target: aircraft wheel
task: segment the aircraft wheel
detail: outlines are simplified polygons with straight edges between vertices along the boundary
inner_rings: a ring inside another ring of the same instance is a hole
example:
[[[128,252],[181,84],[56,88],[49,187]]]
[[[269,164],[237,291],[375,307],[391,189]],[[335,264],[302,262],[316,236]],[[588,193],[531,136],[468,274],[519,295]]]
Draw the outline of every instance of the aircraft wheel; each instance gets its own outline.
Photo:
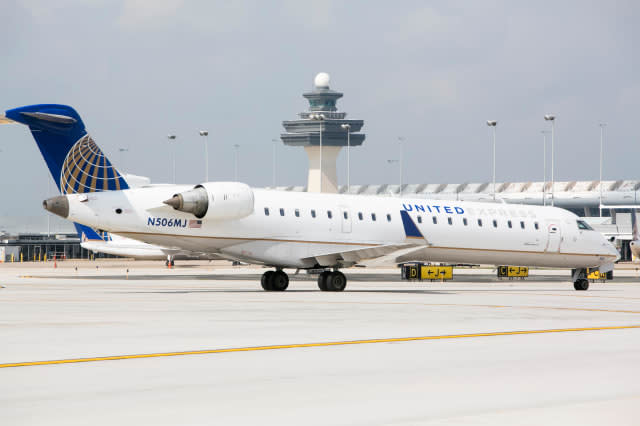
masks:
[[[173,268],[175,265],[175,263],[173,259],[170,261],[170,264]]]
[[[575,290],[582,291],[588,290],[589,286],[589,281],[586,279],[579,279],[574,282],[574,286]]]
[[[331,273],[330,271],[325,271],[321,273],[320,273],[318,277],[318,286],[321,291],[328,291],[327,285],[327,281],[329,276]]]
[[[288,288],[289,280],[288,276],[285,272],[281,270],[276,270],[271,277],[271,291],[284,291]]]
[[[273,275],[276,273],[273,271],[268,271],[263,274],[261,278],[261,282],[262,288],[266,291],[271,291],[272,289]]]
[[[328,291],[343,291],[346,286],[347,280],[345,275],[339,271],[334,271],[329,274],[326,280],[326,287]]]

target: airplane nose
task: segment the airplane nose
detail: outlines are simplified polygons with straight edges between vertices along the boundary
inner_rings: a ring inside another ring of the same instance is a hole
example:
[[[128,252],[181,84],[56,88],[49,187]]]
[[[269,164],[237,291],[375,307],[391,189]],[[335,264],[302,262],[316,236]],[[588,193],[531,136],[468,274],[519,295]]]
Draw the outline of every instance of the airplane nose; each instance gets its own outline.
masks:
[[[66,218],[69,216],[69,202],[67,197],[63,195],[59,196],[53,197],[43,201],[43,207],[44,209],[61,217]]]
[[[619,260],[621,257],[620,253],[616,248],[611,242],[608,242],[608,245],[609,251],[611,254],[616,256],[616,257],[615,261]]]

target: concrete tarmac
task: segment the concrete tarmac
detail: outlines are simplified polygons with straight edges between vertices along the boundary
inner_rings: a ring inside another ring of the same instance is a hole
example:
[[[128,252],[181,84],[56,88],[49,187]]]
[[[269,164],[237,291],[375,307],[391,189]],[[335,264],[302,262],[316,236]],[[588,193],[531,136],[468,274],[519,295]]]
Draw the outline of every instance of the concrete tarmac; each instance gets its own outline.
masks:
[[[528,281],[497,281],[490,269],[456,271],[456,281],[449,283],[401,283],[397,270],[369,269],[344,270],[350,281],[344,293],[319,292],[312,276],[290,274],[290,289],[283,293],[263,292],[258,282],[262,268],[234,268],[206,263],[186,263],[168,271],[159,263],[80,263],[72,265],[0,265],[0,425],[168,424],[289,424],[294,425],[525,424],[638,425],[640,415],[640,281],[634,268],[617,271],[614,282],[592,284],[587,292],[575,292],[566,271],[536,271]]]

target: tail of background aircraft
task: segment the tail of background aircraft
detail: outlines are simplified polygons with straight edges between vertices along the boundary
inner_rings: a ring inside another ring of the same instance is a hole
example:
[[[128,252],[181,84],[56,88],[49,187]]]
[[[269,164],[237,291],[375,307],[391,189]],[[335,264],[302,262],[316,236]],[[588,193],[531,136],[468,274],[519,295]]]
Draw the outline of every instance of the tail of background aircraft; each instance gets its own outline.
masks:
[[[95,230],[87,226],[76,223],[74,223],[77,232],[81,242],[96,241],[102,241],[106,242],[111,240],[111,236],[107,232],[101,233],[96,232]]]
[[[27,125],[31,131],[34,138],[56,183],[62,194],[96,192],[110,190],[120,190],[130,188],[123,177],[101,151],[87,132],[79,114],[70,106],[51,104],[41,104],[21,107],[6,111],[5,116],[9,119]]]

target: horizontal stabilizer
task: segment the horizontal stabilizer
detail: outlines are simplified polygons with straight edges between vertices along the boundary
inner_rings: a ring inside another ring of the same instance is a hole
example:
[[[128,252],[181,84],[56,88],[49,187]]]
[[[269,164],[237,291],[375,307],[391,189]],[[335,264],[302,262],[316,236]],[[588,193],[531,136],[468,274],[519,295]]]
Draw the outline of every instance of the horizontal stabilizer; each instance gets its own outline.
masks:
[[[23,115],[29,117],[46,121],[54,123],[69,124],[73,124],[77,122],[75,118],[68,116],[57,114],[52,114],[37,112],[19,112]]]
[[[12,124],[16,123],[16,122],[8,118],[3,114],[0,114],[0,125],[5,124]]]

